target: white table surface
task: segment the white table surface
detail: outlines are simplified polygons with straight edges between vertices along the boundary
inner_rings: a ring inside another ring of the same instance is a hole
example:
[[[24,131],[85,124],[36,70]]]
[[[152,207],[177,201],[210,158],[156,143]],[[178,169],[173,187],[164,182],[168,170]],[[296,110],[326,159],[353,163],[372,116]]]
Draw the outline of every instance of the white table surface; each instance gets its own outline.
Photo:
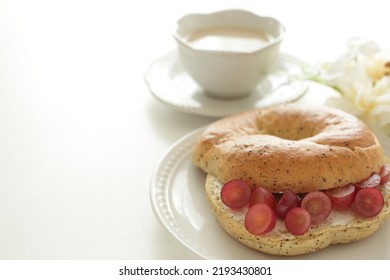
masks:
[[[197,259],[195,255],[172,240],[159,224],[153,214],[149,199],[149,188],[151,177],[162,155],[181,136],[209,123],[215,119],[175,111],[155,99],[150,93],[144,81],[143,76],[150,62],[176,47],[171,35],[176,19],[189,12],[209,12],[230,8],[243,8],[259,14],[276,16],[286,24],[287,34],[281,50],[310,62],[322,61],[342,51],[346,40],[354,36],[370,35],[380,43],[389,47],[388,10],[385,1],[286,1],[277,0],[251,1],[173,1],[167,0],[121,1],[117,0],[107,1],[69,0],[65,1],[14,1],[0,0],[0,259]]]

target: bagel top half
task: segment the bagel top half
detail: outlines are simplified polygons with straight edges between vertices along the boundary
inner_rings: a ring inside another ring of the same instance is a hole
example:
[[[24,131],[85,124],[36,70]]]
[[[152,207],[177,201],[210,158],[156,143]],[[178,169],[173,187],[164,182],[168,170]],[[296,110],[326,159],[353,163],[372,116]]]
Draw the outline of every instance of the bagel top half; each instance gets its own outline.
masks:
[[[254,186],[259,185],[273,192],[282,192],[288,189],[298,193],[329,189],[360,181],[369,177],[371,173],[378,172],[383,163],[383,152],[376,138],[367,126],[355,117],[340,110],[326,107],[305,107],[289,104],[263,109],[256,109],[221,119],[210,125],[199,137],[194,147],[192,157],[193,163],[207,173],[215,176],[219,181],[224,182],[233,179],[242,179]]]

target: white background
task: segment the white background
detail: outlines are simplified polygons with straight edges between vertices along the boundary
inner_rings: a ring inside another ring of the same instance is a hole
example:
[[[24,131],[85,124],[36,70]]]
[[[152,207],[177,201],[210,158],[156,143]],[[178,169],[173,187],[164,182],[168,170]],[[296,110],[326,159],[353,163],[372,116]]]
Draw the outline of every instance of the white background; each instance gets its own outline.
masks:
[[[181,136],[211,122],[212,118],[197,116],[175,111],[154,99],[144,82],[143,76],[150,62],[176,47],[171,35],[177,18],[191,12],[209,12],[230,8],[243,8],[259,14],[275,16],[286,24],[287,34],[282,50],[312,63],[332,58],[343,51],[345,42],[349,37],[369,35],[385,47],[390,47],[390,39],[388,26],[389,12],[385,1],[305,1],[301,0],[237,1],[170,1],[127,1],[123,0],[101,1],[76,0],[62,1],[10,1],[0,0],[0,259],[191,259],[197,257],[171,240],[156,220],[150,207],[149,196],[150,179],[163,153]]]

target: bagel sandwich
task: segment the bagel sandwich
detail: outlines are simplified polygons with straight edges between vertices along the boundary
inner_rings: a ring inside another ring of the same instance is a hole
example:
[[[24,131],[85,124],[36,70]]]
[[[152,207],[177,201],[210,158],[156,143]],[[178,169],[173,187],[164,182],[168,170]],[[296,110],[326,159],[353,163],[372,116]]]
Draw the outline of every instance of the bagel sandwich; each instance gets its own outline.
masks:
[[[193,149],[193,163],[207,173],[205,185],[208,200],[217,220],[224,230],[244,245],[267,254],[289,256],[300,255],[320,250],[332,244],[347,243],[359,240],[369,236],[379,229],[390,215],[390,186],[389,182],[390,164],[384,155],[381,147],[375,136],[365,124],[353,116],[342,111],[326,107],[309,108],[291,104],[262,109],[257,109],[221,119],[212,124],[200,135]],[[276,201],[272,205],[264,206],[264,201],[251,205],[248,198],[242,206],[230,205],[223,196],[223,187],[236,180],[248,185],[252,198],[255,189],[264,189],[273,195]],[[292,206],[281,215],[278,206],[287,193],[294,193],[299,201],[298,205]],[[331,197],[335,192],[340,193],[339,189],[351,189],[351,203],[346,207],[337,207],[338,198]],[[374,212],[362,212],[362,203],[367,200],[365,196],[376,197],[369,202],[377,205]],[[267,229],[256,232],[259,223],[267,223]],[[318,196],[322,199],[309,199]]]

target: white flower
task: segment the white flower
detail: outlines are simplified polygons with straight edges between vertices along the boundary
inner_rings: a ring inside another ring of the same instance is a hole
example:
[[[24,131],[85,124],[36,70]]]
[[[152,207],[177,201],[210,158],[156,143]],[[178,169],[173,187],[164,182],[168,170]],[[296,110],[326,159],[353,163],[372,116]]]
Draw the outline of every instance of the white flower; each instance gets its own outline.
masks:
[[[348,47],[348,51],[334,62],[321,65],[318,76],[314,79],[334,88],[340,92],[340,98],[333,97],[328,100],[328,104],[339,107],[363,118],[373,120],[379,125],[387,135],[390,135],[390,54],[381,50],[375,42],[360,39],[356,39],[349,42]]]

